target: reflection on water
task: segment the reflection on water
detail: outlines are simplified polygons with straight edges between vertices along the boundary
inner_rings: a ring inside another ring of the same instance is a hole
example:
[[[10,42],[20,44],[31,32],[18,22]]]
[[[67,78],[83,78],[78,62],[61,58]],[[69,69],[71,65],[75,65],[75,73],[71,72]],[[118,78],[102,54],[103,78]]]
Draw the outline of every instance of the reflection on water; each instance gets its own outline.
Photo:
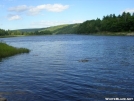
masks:
[[[104,101],[106,97],[114,98],[118,97],[119,98],[132,98],[134,93],[134,89],[133,85],[134,81],[134,44],[133,37],[121,36],[97,36],[75,35],[56,35],[52,36],[36,36],[22,37],[6,38],[0,39],[11,45],[18,47],[23,47],[28,48],[32,51],[28,54],[23,54],[14,56],[4,59],[0,63],[0,95],[4,96],[10,101],[54,101],[52,100],[61,101],[74,101],[81,100],[79,101],[100,100]]]

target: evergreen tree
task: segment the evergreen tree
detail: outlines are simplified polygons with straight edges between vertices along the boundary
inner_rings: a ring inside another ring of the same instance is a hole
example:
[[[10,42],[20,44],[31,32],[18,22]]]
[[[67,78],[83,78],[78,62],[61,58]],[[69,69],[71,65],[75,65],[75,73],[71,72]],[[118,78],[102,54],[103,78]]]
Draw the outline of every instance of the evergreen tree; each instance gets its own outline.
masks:
[[[134,31],[134,13],[132,14],[128,13],[130,12],[125,13],[127,12],[123,12],[122,15],[115,16],[117,15],[113,14],[112,14],[105,16],[104,15],[102,20],[98,19],[94,20],[90,20],[86,21],[80,25],[78,29],[78,33],[91,34],[98,32],[127,32]]]

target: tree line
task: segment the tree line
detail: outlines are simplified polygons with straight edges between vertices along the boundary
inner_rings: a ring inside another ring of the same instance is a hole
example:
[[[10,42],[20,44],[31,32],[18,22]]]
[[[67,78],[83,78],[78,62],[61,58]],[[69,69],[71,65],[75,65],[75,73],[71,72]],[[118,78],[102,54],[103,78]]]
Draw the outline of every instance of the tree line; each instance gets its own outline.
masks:
[[[80,34],[88,34],[100,32],[133,32],[134,30],[134,13],[132,14],[128,12],[126,12],[128,13],[124,12],[120,15],[116,16],[115,14],[111,14],[106,16],[104,16],[102,20],[98,18],[95,20],[90,20],[86,21],[81,24],[80,25],[78,28],[77,33]]]
[[[26,32],[23,32],[18,30],[12,31],[14,30],[8,30],[0,29],[0,36],[9,36],[22,35],[51,35],[52,33],[52,32],[48,30],[42,31]]]
[[[0,36],[5,36],[12,35],[10,36],[17,35],[51,35],[52,33],[65,34],[72,34],[70,33],[75,34],[75,33],[78,34],[90,34],[101,33],[116,32],[114,33],[119,32],[134,32],[134,13],[132,14],[128,12],[124,12],[121,14],[116,16],[115,14],[112,14],[105,16],[104,15],[102,19],[97,18],[96,20],[88,20],[80,24],[74,24],[66,26],[62,28],[57,29],[57,30],[52,31],[45,29],[47,30],[39,30],[28,32],[28,31],[26,32],[18,30],[6,30],[0,29]]]

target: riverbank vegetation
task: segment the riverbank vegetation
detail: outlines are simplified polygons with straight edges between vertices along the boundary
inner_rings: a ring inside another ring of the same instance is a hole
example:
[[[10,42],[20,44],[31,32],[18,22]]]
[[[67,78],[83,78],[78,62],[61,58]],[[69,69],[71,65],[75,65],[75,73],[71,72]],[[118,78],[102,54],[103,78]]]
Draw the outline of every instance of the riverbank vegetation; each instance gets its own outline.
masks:
[[[16,54],[24,53],[28,53],[31,51],[29,49],[23,48],[18,48],[11,46],[7,45],[6,43],[0,42],[0,59],[10,56],[12,56]]]
[[[17,36],[36,35],[45,35],[62,34],[79,34],[96,35],[134,35],[134,12],[133,14],[124,12],[121,14],[116,16],[115,14],[111,14],[103,17],[102,19],[99,18],[91,20],[88,20],[82,23],[74,24],[68,24],[56,26],[45,28],[25,29],[13,30],[6,30],[0,29],[0,37],[13,36]]]

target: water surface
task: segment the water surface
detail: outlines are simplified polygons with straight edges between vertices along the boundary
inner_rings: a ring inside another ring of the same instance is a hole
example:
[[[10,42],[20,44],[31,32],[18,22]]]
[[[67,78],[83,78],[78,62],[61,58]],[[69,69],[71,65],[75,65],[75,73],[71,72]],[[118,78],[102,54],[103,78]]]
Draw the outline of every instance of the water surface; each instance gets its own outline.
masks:
[[[134,93],[134,85],[133,87],[134,81],[134,37],[126,36],[98,36],[76,35],[55,35],[51,36],[31,36],[25,37],[3,38],[0,39],[8,44],[17,47],[21,47],[28,48],[32,51],[28,54],[23,54],[17,55],[3,59],[0,63],[0,95],[4,96],[10,101],[54,101],[52,100],[59,101],[90,101],[105,100],[106,97],[114,98],[118,97],[119,98],[132,98]],[[84,62],[83,60],[89,60]]]

